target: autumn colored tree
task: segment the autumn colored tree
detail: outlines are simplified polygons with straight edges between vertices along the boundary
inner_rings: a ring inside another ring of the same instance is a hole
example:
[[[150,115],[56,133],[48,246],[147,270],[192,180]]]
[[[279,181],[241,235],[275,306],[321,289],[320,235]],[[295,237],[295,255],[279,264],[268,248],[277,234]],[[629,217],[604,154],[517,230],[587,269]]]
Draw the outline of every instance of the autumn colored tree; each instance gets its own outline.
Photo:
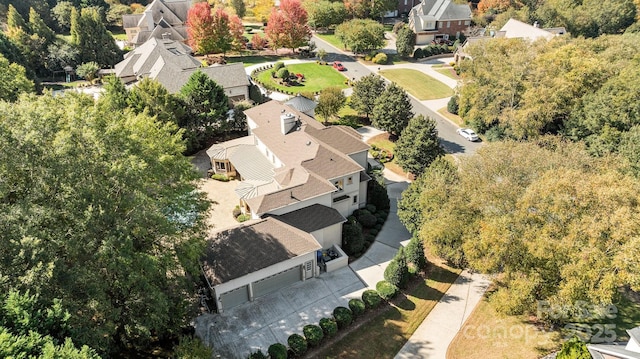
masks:
[[[213,36],[213,24],[214,20],[209,6],[207,2],[195,3],[189,10],[187,17],[187,23],[188,43],[196,53],[207,54],[212,52],[215,46],[215,40]]]
[[[256,0],[254,3],[253,10],[254,16],[262,22],[265,23],[268,19],[274,5],[274,0]]]
[[[212,38],[212,47],[211,52],[218,53],[222,52],[225,56],[227,51],[231,50],[234,38],[231,33],[230,28],[231,21],[229,16],[224,9],[218,8],[215,12],[212,19],[213,19],[210,34]]]
[[[251,40],[251,42],[253,49],[258,50],[263,50],[266,45],[266,39],[263,38],[263,37],[256,33],[257,34],[254,34]]]
[[[266,35],[272,43],[275,51],[279,47],[286,47],[295,51],[295,48],[305,45],[311,37],[311,31],[308,25],[308,16],[306,11],[302,6],[300,0],[282,0],[280,6],[280,10],[273,9],[269,19],[268,24],[265,30]]]
[[[230,15],[229,31],[231,35],[232,40],[232,44],[231,46],[232,50],[238,50],[242,49],[245,45],[244,32],[244,26],[241,19],[238,15]]]

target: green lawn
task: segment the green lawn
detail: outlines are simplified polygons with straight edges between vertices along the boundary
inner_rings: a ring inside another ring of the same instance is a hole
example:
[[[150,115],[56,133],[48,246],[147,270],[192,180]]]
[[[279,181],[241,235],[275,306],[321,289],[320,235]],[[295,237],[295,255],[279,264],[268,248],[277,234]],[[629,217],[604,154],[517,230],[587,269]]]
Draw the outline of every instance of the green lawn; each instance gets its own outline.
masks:
[[[245,67],[253,65],[260,64],[268,62],[274,62],[287,60],[292,59],[291,57],[271,55],[253,55],[249,56],[228,56],[226,59],[227,63],[243,62]]]
[[[447,67],[445,68],[441,68],[436,70],[436,71],[449,77],[453,79],[458,80],[460,77],[457,75],[456,74],[452,67]]]
[[[452,96],[454,93],[452,89],[439,81],[419,71],[410,69],[395,69],[391,70],[383,70],[379,73],[391,81],[396,83],[408,92],[420,100],[429,100],[443,98]]]
[[[460,116],[453,114],[448,111],[446,107],[443,108],[438,110],[438,114],[439,113],[459,126],[462,127],[464,126],[464,122]]]
[[[316,34],[316,36],[336,47],[339,49],[344,50],[345,48],[341,41],[337,38],[335,34]]]
[[[336,86],[342,89],[349,87],[344,83],[347,78],[330,66],[326,65],[320,65],[316,63],[304,63],[302,64],[294,64],[286,66],[290,73],[300,73],[304,75],[306,80],[299,86],[284,86],[277,83],[271,76],[271,69],[257,73],[258,80],[262,83],[272,86],[278,91],[296,93],[313,92],[318,92],[327,87]]]
[[[349,333],[339,341],[319,353],[316,357],[321,358],[393,358],[419,326],[457,277],[460,271],[449,267],[443,264],[436,264],[432,263],[426,280],[408,292],[405,298],[399,301],[394,305],[379,313],[367,323]]]
[[[388,133],[384,133],[373,137],[366,142],[373,147],[374,145],[380,148],[385,150],[390,153],[395,153],[395,143],[390,140]],[[401,176],[407,177],[407,173],[403,170],[401,166],[397,164],[395,156],[392,161],[383,164],[385,168]]]

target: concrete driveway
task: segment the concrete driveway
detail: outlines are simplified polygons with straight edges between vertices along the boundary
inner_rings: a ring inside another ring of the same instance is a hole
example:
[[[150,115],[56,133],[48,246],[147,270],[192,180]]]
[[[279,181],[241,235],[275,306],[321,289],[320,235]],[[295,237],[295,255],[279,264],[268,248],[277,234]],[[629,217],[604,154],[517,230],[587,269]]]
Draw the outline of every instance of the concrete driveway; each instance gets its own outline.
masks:
[[[348,306],[348,301],[353,298],[360,298],[366,286],[348,266],[334,272],[324,274],[319,277],[310,279],[274,293],[258,298],[253,302],[246,303],[219,314],[203,314],[196,318],[194,324],[197,335],[207,344],[213,347],[218,358],[246,358],[249,353],[260,350],[265,354],[270,345],[278,342],[286,345],[288,336],[294,333],[302,334],[303,326],[309,324],[318,324],[322,317],[331,317],[334,308],[338,306]]]

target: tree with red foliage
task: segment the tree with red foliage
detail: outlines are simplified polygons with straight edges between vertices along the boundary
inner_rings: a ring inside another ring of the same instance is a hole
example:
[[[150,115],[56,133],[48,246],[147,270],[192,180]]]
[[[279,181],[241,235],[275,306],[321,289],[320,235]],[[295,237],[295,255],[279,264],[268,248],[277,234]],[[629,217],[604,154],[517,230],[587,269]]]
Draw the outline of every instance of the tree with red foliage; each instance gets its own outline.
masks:
[[[226,52],[232,49],[233,42],[235,38],[231,32],[231,21],[229,16],[225,10],[219,7],[213,15],[212,31],[212,35],[214,39],[214,46],[213,51],[217,53],[223,53],[223,56],[226,55]]]
[[[295,48],[306,45],[311,36],[311,31],[307,23],[308,17],[306,10],[302,6],[300,0],[282,0],[280,3],[280,10],[273,9],[268,21],[265,31],[267,37],[271,43],[271,47],[276,50],[281,47],[286,47],[295,51]]]
[[[263,38],[263,37],[256,33],[257,34],[254,34],[251,40],[251,42],[253,49],[257,50],[261,50],[265,48],[266,44],[266,39]]]
[[[187,23],[188,43],[195,52],[202,54],[207,54],[212,52],[215,46],[215,39],[212,31],[213,23],[213,18],[209,4],[207,2],[195,3],[189,10],[187,17]]]
[[[232,15],[230,18],[229,29],[232,39],[232,43],[231,48],[236,51],[242,49],[245,45],[246,42],[244,36],[244,30],[245,32],[244,26],[240,17],[236,15]]]

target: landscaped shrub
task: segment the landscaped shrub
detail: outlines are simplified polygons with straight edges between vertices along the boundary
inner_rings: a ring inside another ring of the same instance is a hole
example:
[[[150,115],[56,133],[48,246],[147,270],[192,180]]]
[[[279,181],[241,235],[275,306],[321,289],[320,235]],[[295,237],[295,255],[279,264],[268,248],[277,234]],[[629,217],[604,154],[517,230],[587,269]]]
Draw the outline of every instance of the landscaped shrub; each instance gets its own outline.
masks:
[[[318,346],[324,337],[322,328],[316,325],[311,324],[303,326],[303,333],[309,346],[313,347]]]
[[[367,290],[363,292],[362,296],[362,300],[367,308],[372,309],[378,307],[382,300],[382,299],[376,290]]]
[[[387,64],[388,60],[387,55],[384,53],[378,53],[372,60],[373,63],[378,64]]]
[[[421,48],[417,48],[414,52],[413,54],[413,58],[416,59],[420,59],[424,57],[424,53],[422,49]]]
[[[308,347],[306,339],[302,336],[298,334],[293,334],[289,336],[287,341],[290,348],[296,356],[299,356],[303,354],[307,351]]]
[[[424,247],[422,241],[415,235],[410,241],[404,251],[406,260],[412,266],[411,271],[416,272],[422,269],[426,266],[427,262],[424,251]]]
[[[363,314],[365,310],[365,304],[362,300],[353,298],[355,299],[352,299],[348,302],[349,308],[352,312],[354,317],[357,317]]]
[[[288,78],[290,74],[288,69],[284,68],[280,68],[282,69],[277,70],[277,72],[276,76],[279,78],[283,79],[287,79]]]
[[[397,34],[399,29],[406,25],[406,23],[402,22],[398,22],[393,26],[392,31],[395,34]]]
[[[282,62],[275,62],[273,66],[273,70],[277,72],[279,70],[285,67],[284,63]]]
[[[340,329],[344,328],[351,324],[353,317],[351,310],[345,307],[339,306],[334,309],[333,314],[337,324]]]
[[[321,318],[319,322],[319,325],[322,329],[324,334],[328,337],[332,337],[336,334],[338,329],[337,324],[337,322],[332,318]]]
[[[364,213],[358,217],[358,221],[363,227],[367,228],[371,228],[375,226],[377,222],[377,218],[372,214],[367,211],[366,212],[368,213]]]
[[[235,208],[234,208],[232,213],[234,218],[238,218],[237,217],[242,214],[239,205],[236,205]]]
[[[287,347],[284,345],[280,343],[274,343],[268,348],[268,352],[270,359],[287,359]]]
[[[404,287],[409,274],[408,269],[404,255],[403,247],[400,247],[397,254],[387,267],[384,272],[384,276],[385,280],[394,285],[400,288]]]
[[[243,222],[251,219],[251,215],[247,214],[242,214],[237,217],[236,216],[237,221],[241,223]]]
[[[375,205],[371,204],[367,204],[365,207],[371,214],[375,214],[377,209]]]
[[[268,359],[268,357],[263,353],[259,350],[257,352],[253,353],[251,353],[248,357],[248,359]]]
[[[392,284],[385,280],[381,281],[376,284],[376,290],[382,299],[387,300],[389,300],[395,296],[399,290],[398,287]]]
[[[377,236],[379,232],[380,231],[374,228],[373,228],[369,230],[369,234],[374,235],[372,236]]]
[[[374,179],[368,183],[368,203],[372,204],[376,206],[377,210],[386,210],[390,208],[390,202],[386,188],[384,182],[384,178],[380,171],[372,171],[368,174]]]
[[[369,233],[364,236],[364,238],[366,243],[370,244],[374,242],[376,237],[376,236]]]
[[[218,181],[227,182],[229,181],[229,179],[226,175],[222,174],[219,174],[215,173],[211,175],[211,178]]]
[[[364,239],[361,226],[357,223],[353,222],[348,222],[343,225],[342,234],[342,247],[347,255],[352,256],[362,251],[364,247]]]
[[[453,95],[448,102],[447,107],[448,112],[457,115],[458,113],[459,108],[458,97],[457,95]]]

